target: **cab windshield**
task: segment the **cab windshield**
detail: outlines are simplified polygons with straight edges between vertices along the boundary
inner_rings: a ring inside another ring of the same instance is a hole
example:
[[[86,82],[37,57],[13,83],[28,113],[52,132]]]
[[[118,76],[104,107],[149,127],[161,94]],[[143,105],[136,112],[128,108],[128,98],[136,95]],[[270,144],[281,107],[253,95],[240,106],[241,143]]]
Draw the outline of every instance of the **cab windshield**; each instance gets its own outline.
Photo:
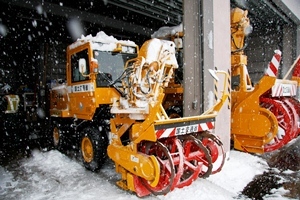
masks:
[[[101,87],[102,86],[106,86],[110,85],[110,82],[113,82],[122,75],[123,71],[124,71],[124,67],[127,61],[133,58],[137,57],[137,54],[120,53],[116,53],[104,51],[99,51],[95,50],[94,53],[94,58],[98,60],[98,73],[99,71],[97,78],[97,86]]]

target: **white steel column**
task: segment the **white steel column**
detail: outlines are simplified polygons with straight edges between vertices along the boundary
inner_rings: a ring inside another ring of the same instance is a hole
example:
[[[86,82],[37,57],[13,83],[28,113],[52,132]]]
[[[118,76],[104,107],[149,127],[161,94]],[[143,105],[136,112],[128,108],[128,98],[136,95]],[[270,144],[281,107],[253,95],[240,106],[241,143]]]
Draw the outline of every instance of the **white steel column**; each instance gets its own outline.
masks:
[[[204,17],[203,21],[212,22],[212,29],[205,30],[204,35],[207,39],[204,43],[204,63],[205,68],[204,73],[204,77],[210,77],[208,73],[208,69],[215,67],[219,70],[223,70],[230,73],[231,69],[231,55],[230,16],[230,5],[229,1],[219,0],[215,0],[211,1],[205,1],[203,12],[204,10]],[[223,143],[226,153],[230,150],[230,124],[231,122],[230,97],[219,113],[216,120],[216,127],[215,132],[221,139]],[[221,78],[218,83],[218,91],[216,91],[211,87],[211,82],[204,82],[206,90],[205,90],[204,94],[209,97],[212,91],[219,96],[223,89],[224,80],[228,87],[224,89],[230,92],[230,80],[225,80]],[[212,5],[213,10],[211,12],[205,8],[206,3]],[[206,57],[213,58],[213,64],[211,61],[205,62],[207,61]],[[213,48],[211,52],[211,50],[211,43]],[[212,19],[210,17],[212,12]],[[212,38],[212,41],[209,40]]]
[[[218,85],[218,90],[215,89],[213,79],[210,75],[208,69],[214,69],[215,67],[220,70],[230,71],[230,2],[222,0],[190,0],[188,1],[183,1],[184,17],[184,31],[185,35],[184,40],[184,92],[184,116],[190,116],[197,115],[204,111],[213,105],[216,96],[220,96],[221,90],[223,90],[223,86],[224,79],[221,78]],[[226,152],[230,151],[230,105],[227,101],[217,116],[215,133],[221,138]],[[230,88],[225,88],[225,90],[230,90]],[[225,80],[226,83],[231,80]]]

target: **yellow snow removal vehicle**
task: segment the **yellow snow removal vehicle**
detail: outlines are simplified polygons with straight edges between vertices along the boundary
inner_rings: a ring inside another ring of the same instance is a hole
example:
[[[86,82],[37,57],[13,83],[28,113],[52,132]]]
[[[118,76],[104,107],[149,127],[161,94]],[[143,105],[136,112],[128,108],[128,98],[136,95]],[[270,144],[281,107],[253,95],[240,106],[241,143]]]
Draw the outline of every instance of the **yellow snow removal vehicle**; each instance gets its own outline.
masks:
[[[132,41],[124,41],[109,37],[100,31],[95,37],[89,36],[83,37],[69,46],[67,50],[66,81],[51,88],[51,104],[50,113],[53,127],[52,131],[55,146],[59,148],[69,143],[74,146],[74,142],[67,142],[72,139],[77,139],[85,167],[93,171],[99,169],[104,162],[107,155],[114,161],[117,172],[121,174],[121,180],[117,183],[121,188],[135,192],[138,196],[166,194],[176,188],[181,188],[190,184],[199,177],[208,177],[212,172],[214,167],[221,168],[225,158],[220,148],[223,144],[210,132],[214,129],[215,119],[219,110],[228,96],[225,92],[212,108],[198,116],[170,119],[163,108],[164,90],[168,85],[174,71],[179,66],[175,57],[175,44],[171,41],[156,39],[151,39],[145,42],[140,49]],[[227,73],[216,71],[218,73],[227,77]]]
[[[231,118],[231,137],[234,144],[234,148],[243,151],[257,153],[262,153],[276,150],[284,145],[297,136],[298,132],[298,116],[296,107],[300,103],[294,98],[296,93],[297,81],[283,80],[276,78],[281,58],[281,54],[280,50],[275,50],[275,53],[264,75],[256,85],[253,85],[247,70],[247,57],[244,53],[245,45],[245,39],[252,29],[247,15],[247,11],[237,8],[231,10],[231,61],[232,91],[231,95],[232,99]]]

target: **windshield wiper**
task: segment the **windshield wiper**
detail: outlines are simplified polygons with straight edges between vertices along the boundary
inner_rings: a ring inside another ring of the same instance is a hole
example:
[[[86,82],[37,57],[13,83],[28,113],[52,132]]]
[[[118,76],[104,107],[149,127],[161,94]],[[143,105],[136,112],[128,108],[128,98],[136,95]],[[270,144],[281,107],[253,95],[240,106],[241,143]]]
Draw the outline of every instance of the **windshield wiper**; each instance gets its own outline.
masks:
[[[111,77],[110,79],[111,75],[108,73],[104,73],[100,71],[99,70],[99,74],[109,83],[109,86],[111,86],[115,88],[121,95],[123,97],[125,97],[125,93],[121,90],[120,90],[118,86],[116,86],[117,81],[118,82],[121,82],[121,78],[123,75],[125,71],[123,72],[121,76],[114,81],[112,81]],[[110,77],[108,76],[110,75]]]

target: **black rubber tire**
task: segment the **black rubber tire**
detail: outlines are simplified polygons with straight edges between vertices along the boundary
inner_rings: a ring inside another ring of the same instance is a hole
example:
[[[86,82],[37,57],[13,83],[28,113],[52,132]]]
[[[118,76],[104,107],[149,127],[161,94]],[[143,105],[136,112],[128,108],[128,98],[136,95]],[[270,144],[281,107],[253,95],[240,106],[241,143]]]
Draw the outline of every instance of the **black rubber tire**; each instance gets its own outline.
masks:
[[[97,128],[91,127],[87,127],[82,130],[81,135],[80,147],[81,155],[85,168],[92,171],[96,171],[100,169],[105,162],[107,158],[107,154],[108,140],[107,134],[104,132],[100,132]],[[84,147],[84,143],[89,145],[90,143],[92,148],[89,150],[92,151],[92,154],[88,154],[86,149]]]
[[[61,150],[63,145],[62,144],[63,139],[62,138],[62,134],[63,132],[61,127],[60,124],[56,123],[51,126],[52,142],[54,149]]]
[[[178,118],[183,117],[183,111],[182,106],[172,106],[166,110],[167,115],[171,118]]]
[[[40,126],[41,130],[45,130],[43,135],[41,135],[40,142],[40,147],[43,151],[47,151],[55,149],[56,150],[62,151],[65,147],[64,148],[63,142],[67,142],[65,140],[66,127],[68,126],[66,121],[63,121],[59,119],[55,119],[51,118],[50,119],[49,121],[46,121]],[[55,131],[56,133],[58,135],[55,135]],[[64,126],[62,125],[65,124]]]

